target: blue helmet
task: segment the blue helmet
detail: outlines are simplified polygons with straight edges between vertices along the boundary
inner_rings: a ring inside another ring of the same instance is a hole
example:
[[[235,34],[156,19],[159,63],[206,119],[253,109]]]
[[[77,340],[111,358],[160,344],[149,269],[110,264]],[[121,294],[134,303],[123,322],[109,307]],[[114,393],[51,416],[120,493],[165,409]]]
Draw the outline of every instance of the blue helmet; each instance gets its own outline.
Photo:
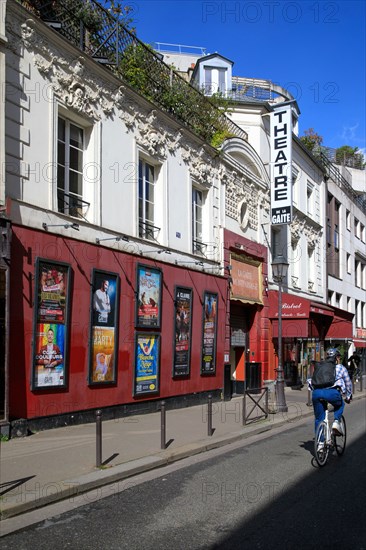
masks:
[[[338,349],[334,348],[329,348],[326,353],[327,357],[329,358],[334,357],[341,356],[341,355]]]

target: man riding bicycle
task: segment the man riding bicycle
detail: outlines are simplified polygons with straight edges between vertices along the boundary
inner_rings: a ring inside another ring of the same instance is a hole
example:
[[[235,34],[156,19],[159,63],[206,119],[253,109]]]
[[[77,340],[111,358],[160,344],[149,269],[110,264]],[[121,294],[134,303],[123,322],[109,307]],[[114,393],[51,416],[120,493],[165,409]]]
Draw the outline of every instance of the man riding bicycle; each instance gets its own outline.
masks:
[[[335,435],[342,435],[342,428],[340,422],[344,408],[344,402],[341,395],[345,395],[345,402],[350,403],[352,396],[352,383],[347,370],[341,363],[341,354],[336,348],[329,348],[326,354],[326,360],[320,364],[320,369],[322,364],[334,364],[335,372],[334,382],[327,387],[316,387],[314,380],[316,375],[314,370],[313,378],[308,380],[310,388],[313,390],[312,399],[315,417],[315,433],[318,425],[325,419],[325,410],[326,406],[325,402],[330,403],[334,409],[334,421],[332,426],[332,430]]]

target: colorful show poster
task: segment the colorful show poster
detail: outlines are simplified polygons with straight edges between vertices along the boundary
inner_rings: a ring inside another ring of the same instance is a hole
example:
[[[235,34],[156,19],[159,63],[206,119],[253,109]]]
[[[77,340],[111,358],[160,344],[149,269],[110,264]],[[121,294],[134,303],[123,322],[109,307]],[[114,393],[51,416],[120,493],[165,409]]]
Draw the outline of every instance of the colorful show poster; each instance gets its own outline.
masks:
[[[160,335],[151,333],[149,334],[136,334],[135,353],[135,371],[134,394],[136,396],[146,394],[155,393],[159,391],[159,377]]]
[[[218,297],[216,293],[205,292],[204,296],[203,319],[203,332],[202,353],[201,374],[214,373],[216,369],[216,342],[217,320],[217,315]]]
[[[65,367],[64,363],[65,343],[65,326],[62,324],[38,323],[36,330],[34,364],[34,386],[37,388],[61,386],[65,386]]]
[[[116,323],[116,306],[118,295],[118,284],[119,280],[117,275],[110,273],[94,270],[92,283],[93,293],[92,299],[93,321],[93,326],[110,326],[114,327]]]
[[[91,383],[111,382],[115,382],[115,363],[114,359],[115,355],[115,329],[108,327],[92,327],[92,341],[91,364]]]
[[[66,298],[69,282],[69,265],[51,263],[40,260],[38,266],[38,307],[37,316],[38,322],[46,323],[50,322],[65,323],[66,307]]]
[[[187,288],[177,287],[175,291],[175,334],[174,351],[173,376],[184,376],[189,375],[190,369],[191,330],[192,308],[192,290]]]
[[[136,327],[160,328],[161,302],[162,272],[157,269],[139,265],[137,269],[137,300]]]
[[[69,298],[71,282],[70,277],[71,269],[69,265],[62,262],[54,262],[37,258],[36,263],[35,288],[36,304],[34,311],[34,324],[32,376],[32,389],[51,387],[67,387],[67,344],[69,305]]]
[[[92,275],[91,316],[89,358],[89,384],[102,384],[115,383],[117,374],[116,366],[116,362],[118,346],[118,332],[119,278],[118,274],[114,273],[106,272],[94,269]]]

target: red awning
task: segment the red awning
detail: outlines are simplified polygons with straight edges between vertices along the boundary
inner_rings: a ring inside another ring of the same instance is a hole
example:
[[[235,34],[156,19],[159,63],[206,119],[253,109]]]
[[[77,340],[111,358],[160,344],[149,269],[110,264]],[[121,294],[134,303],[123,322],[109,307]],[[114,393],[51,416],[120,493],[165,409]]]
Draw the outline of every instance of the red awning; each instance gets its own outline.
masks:
[[[327,305],[315,302],[311,302],[310,305],[310,312],[313,313],[321,315],[325,315],[333,317],[334,315],[334,309]]]
[[[345,319],[337,315],[335,315],[331,324],[326,334],[326,339],[352,339],[353,335],[353,324],[351,320]]]
[[[282,319],[282,338],[287,338],[285,337],[291,338],[308,337],[308,319]],[[276,338],[278,337],[278,320],[272,320],[272,326],[273,332],[272,336]]]
[[[354,337],[353,342],[354,346],[357,348],[366,348],[366,340],[359,339],[355,339]]]

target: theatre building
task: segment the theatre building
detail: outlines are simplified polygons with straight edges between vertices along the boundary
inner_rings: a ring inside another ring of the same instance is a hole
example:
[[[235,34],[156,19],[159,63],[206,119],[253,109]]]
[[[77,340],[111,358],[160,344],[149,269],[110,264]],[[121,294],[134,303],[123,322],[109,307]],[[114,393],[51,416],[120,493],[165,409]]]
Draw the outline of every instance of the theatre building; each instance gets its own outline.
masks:
[[[189,115],[184,122],[158,106],[161,98],[149,100],[127,84],[120,76],[93,58],[90,37],[82,26],[68,27],[68,40],[62,34],[65,24],[56,30],[42,21],[42,15],[28,2],[6,2],[3,48],[6,60],[5,142],[5,187],[2,242],[4,253],[1,282],[1,323],[8,315],[7,331],[1,348],[4,379],[1,396],[4,407],[1,429],[20,434],[33,429],[95,419],[95,410],[101,408],[105,417],[141,410],[156,410],[163,398],[170,407],[207,400],[208,393],[219,399],[223,388],[227,309],[230,279],[224,263],[223,242],[226,185],[237,177],[228,153],[219,153],[203,136],[211,103],[182,80],[178,82],[201,104],[202,121],[191,125]],[[237,259],[243,252],[233,249],[233,274],[237,268],[235,261],[245,261],[252,276],[264,259],[263,251]],[[146,47],[144,54],[161,77],[178,78]],[[223,119],[237,143],[246,141],[246,133],[229,120]],[[132,51],[145,46],[121,27]],[[259,356],[258,330],[252,329],[251,343],[257,361]],[[52,4],[52,21],[62,16],[62,2]],[[255,305],[262,299],[258,288],[254,301]]]

